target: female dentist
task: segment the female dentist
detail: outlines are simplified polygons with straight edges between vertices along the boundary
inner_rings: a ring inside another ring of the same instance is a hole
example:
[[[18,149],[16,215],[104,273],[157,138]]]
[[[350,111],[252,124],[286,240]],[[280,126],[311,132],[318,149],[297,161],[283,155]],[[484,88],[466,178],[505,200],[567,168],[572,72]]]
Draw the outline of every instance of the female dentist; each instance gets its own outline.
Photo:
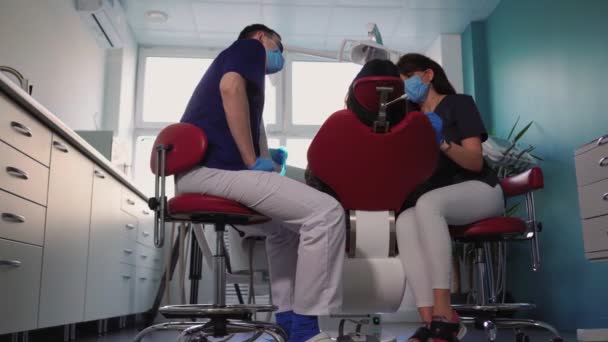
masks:
[[[436,170],[431,178],[417,192],[418,199],[409,200],[416,205],[399,214],[397,222],[397,236],[399,246],[403,246],[401,256],[405,274],[411,286],[420,315],[425,324],[408,341],[450,342],[459,340],[466,332],[450,302],[450,275],[452,259],[449,225],[463,225],[488,217],[501,215],[504,209],[503,194],[496,174],[483,161],[481,144],[488,136],[472,96],[456,94],[440,64],[421,54],[405,54],[397,63],[409,99],[419,104],[431,121],[436,132],[441,151]]]

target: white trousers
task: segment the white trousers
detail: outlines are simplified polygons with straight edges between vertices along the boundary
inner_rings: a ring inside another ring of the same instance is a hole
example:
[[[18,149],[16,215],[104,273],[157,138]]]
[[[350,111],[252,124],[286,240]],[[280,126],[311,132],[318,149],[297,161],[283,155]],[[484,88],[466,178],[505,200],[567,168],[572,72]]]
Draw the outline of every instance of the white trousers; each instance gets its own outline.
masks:
[[[414,207],[408,209],[400,214],[397,220],[397,236],[400,255],[408,285],[411,287],[417,307],[428,307],[433,306],[433,289],[450,289],[450,276],[452,264],[452,245],[448,225],[465,225],[486,218],[503,215],[504,209],[503,193],[499,184],[493,187],[479,181],[468,181],[433,190],[421,196]]]
[[[236,201],[254,210],[271,218],[271,222],[260,225],[256,231],[263,229],[267,235],[266,243],[273,299],[280,312],[292,310],[299,314],[310,315],[326,315],[340,311],[342,300],[342,273],[345,251],[345,220],[344,209],[335,199],[306,185],[275,173],[256,171],[230,171],[201,167],[188,172],[180,177],[177,183],[177,193],[202,193]]]

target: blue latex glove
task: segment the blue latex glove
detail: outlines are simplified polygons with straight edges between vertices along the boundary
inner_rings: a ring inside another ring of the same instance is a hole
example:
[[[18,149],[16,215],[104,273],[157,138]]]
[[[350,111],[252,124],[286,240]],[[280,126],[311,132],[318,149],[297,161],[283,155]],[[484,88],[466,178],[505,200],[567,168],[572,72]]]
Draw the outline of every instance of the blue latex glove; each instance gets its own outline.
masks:
[[[260,171],[274,172],[274,164],[272,160],[270,159],[261,158],[257,158],[256,163],[248,168],[249,170]]]
[[[272,159],[277,165],[281,166],[281,170],[280,173],[281,175],[285,175],[286,169],[286,161],[288,157],[288,153],[286,149],[285,148],[281,146],[281,147],[274,149],[269,149],[270,154]]]
[[[443,132],[443,121],[436,113],[432,112],[426,112],[425,114],[431,123],[432,126],[436,134],[437,140],[439,145],[443,144],[444,139]]]

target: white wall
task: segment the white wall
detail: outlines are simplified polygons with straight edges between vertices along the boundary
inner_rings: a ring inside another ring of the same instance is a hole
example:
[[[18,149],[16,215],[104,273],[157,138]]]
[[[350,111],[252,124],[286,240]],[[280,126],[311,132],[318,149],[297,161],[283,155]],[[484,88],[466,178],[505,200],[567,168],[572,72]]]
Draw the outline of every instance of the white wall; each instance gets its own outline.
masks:
[[[114,131],[115,141],[113,155],[113,162],[129,176],[133,176],[131,171],[134,140],[134,115],[137,62],[138,46],[133,34],[125,19],[124,12],[117,1],[115,14],[121,17],[115,19],[123,44],[122,48],[108,50],[106,63],[103,129]]]
[[[454,34],[444,34],[438,36],[425,53],[429,57],[441,65],[444,69],[449,80],[458,93],[462,93],[464,88],[463,83],[462,55],[461,44],[461,39],[460,35]]]
[[[33,84],[33,97],[73,129],[94,129],[100,124],[103,111],[103,101],[105,58],[105,50],[98,46],[94,38],[84,25],[75,9],[73,0],[0,0],[0,65],[7,65],[18,69]],[[97,126],[94,120],[97,116]]]

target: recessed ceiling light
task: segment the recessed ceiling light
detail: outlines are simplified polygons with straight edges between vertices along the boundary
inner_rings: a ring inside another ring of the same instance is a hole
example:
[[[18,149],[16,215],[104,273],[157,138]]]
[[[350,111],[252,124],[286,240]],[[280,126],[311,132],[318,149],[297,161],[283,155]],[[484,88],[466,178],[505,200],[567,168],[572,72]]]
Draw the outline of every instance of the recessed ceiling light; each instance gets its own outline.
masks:
[[[148,21],[150,22],[159,23],[163,23],[167,21],[169,16],[166,12],[158,10],[150,10],[146,12],[145,11],[145,16]]]

